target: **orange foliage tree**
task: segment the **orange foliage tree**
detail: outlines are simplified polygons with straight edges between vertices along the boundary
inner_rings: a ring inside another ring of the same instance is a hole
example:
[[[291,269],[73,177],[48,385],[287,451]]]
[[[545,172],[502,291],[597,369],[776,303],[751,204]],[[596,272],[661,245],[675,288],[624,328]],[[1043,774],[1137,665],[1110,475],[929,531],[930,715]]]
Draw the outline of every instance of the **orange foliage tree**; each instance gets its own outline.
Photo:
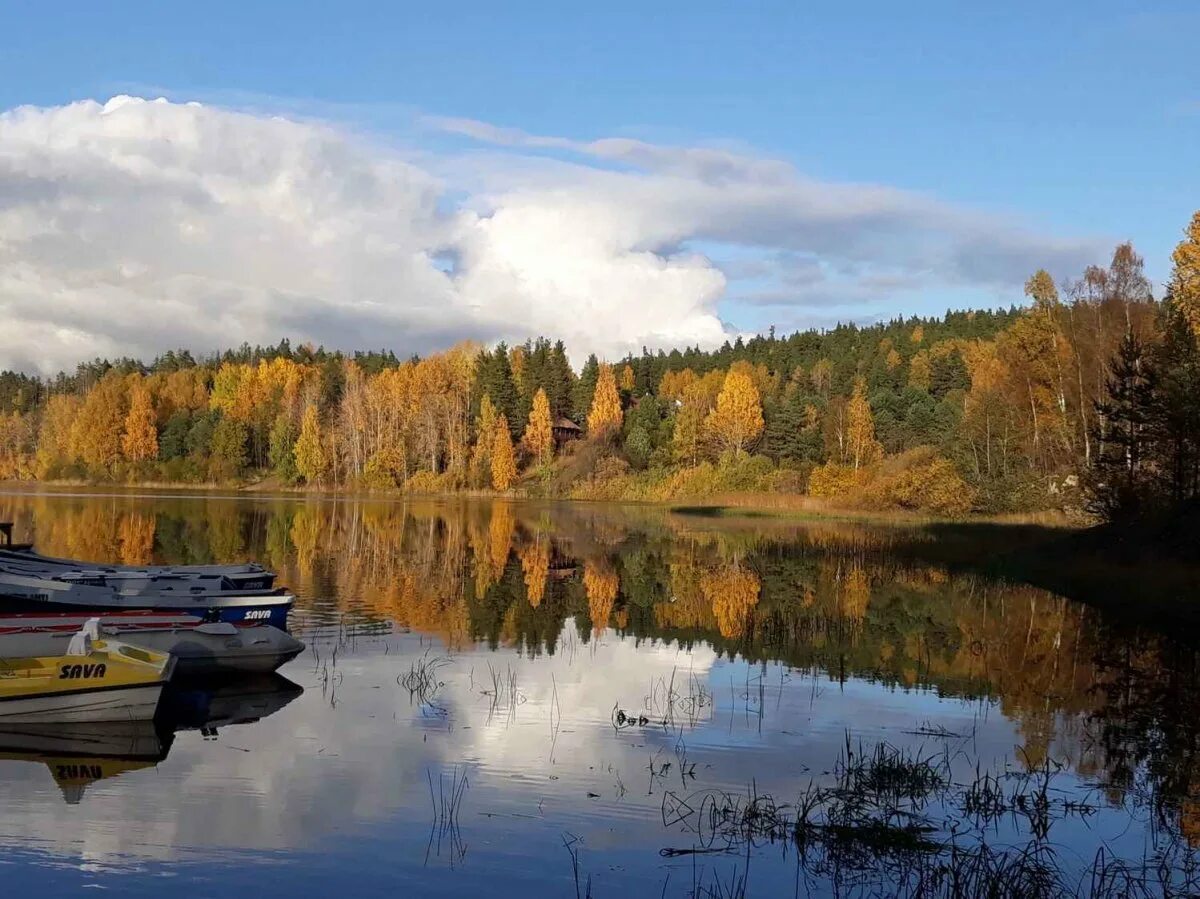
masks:
[[[761,582],[755,572],[737,565],[732,565],[705,574],[700,581],[700,589],[710,604],[720,632],[725,638],[737,638],[745,634],[753,610],[758,604],[761,587]]]
[[[587,418],[588,431],[591,435],[602,439],[613,435],[621,427],[623,416],[620,399],[611,364],[601,364],[591,408]]]
[[[491,480],[493,489],[503,492],[509,490],[517,478],[517,469],[514,449],[506,417],[501,413],[497,418],[492,439],[491,456]]]
[[[715,407],[708,415],[705,421],[706,430],[720,448],[740,456],[754,445],[763,431],[764,423],[760,394],[749,375],[743,371],[731,370],[726,377]]]
[[[599,634],[607,627],[619,589],[619,575],[605,560],[585,560],[583,579],[594,633]]]
[[[141,376],[135,376],[131,381],[129,411],[126,415],[122,443],[125,458],[132,462],[143,462],[156,458],[158,451],[158,444],[155,413],[152,404],[150,392]]]
[[[543,388],[539,388],[534,397],[530,414],[523,438],[526,449],[540,462],[545,462],[550,458],[553,448],[553,439],[551,415],[547,394]]]

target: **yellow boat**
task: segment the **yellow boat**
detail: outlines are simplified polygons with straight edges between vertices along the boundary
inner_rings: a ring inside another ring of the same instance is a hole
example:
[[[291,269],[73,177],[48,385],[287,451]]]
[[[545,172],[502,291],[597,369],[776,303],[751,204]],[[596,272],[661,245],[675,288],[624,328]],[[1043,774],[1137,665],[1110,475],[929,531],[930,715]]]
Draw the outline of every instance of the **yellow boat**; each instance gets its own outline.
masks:
[[[89,639],[73,644],[67,655],[30,658],[0,658],[0,725],[19,723],[62,723],[148,721],[154,718],[163,688],[173,673],[176,659],[168,654],[154,652],[111,639]]]

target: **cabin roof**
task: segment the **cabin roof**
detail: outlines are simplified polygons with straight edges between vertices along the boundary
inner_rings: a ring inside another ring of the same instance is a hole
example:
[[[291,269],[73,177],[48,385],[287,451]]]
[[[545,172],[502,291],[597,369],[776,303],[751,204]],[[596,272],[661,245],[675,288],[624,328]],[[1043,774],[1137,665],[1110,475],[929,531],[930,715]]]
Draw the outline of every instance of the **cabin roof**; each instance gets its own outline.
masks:
[[[559,429],[575,431],[583,431],[578,424],[564,417],[560,417],[554,422],[553,427],[555,429]]]

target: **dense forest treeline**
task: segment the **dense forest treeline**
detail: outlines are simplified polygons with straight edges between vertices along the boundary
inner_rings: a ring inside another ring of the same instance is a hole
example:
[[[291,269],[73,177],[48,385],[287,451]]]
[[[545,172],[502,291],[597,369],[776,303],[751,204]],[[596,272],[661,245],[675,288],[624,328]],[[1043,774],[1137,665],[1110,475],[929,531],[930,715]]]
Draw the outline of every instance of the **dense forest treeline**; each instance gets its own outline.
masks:
[[[670,499],[759,492],[810,494],[841,505],[928,510],[944,514],[1089,507],[1113,517],[1186,502],[1200,491],[1200,222],[1198,212],[1174,255],[1166,296],[1156,299],[1132,245],[1117,246],[1111,261],[1059,286],[1042,270],[1029,277],[1026,307],[895,320],[877,325],[739,339],[714,351],[660,351],[608,362],[590,356],[577,374],[562,343],[541,337],[516,347],[463,344],[426,357],[401,360],[389,352],[345,354],[306,347],[241,348],[210,359],[172,351],[150,363],[98,360],[48,380],[0,372],[0,479],[237,483],[268,478],[280,483],[425,492],[476,489],[593,499]]]

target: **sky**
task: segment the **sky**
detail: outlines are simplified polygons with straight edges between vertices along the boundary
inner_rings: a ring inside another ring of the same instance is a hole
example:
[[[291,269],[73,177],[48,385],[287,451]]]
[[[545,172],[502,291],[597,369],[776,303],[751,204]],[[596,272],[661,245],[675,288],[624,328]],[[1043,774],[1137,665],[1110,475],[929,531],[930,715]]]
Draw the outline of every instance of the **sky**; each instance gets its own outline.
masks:
[[[462,339],[515,341],[540,333],[564,337],[574,357],[720,341],[775,326],[780,331],[1021,302],[1023,280],[1040,266],[1065,280],[1132,239],[1156,283],[1168,277],[1170,252],[1200,201],[1200,6],[1192,2],[1016,2],[1000,6],[957,2],[504,4],[206,3],[202,10],[170,4],[3,4],[0,73],[0,349],[0,366],[48,373],[98,355],[152,356],[175,345],[205,352],[244,342],[310,341],[336,347],[428,352]]]

